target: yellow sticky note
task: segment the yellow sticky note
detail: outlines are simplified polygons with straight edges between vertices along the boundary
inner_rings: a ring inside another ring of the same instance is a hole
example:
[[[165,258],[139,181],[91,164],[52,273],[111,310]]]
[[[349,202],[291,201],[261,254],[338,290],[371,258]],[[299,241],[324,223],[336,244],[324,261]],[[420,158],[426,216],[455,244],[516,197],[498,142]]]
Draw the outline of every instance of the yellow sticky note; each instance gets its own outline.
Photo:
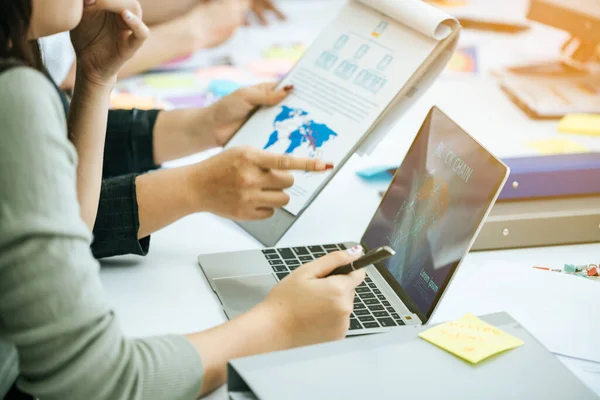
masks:
[[[276,45],[272,47],[265,51],[264,57],[267,59],[286,59],[296,61],[300,59],[304,52],[305,48],[303,44],[298,43],[298,44],[289,45],[285,46]]]
[[[569,114],[562,118],[557,129],[563,133],[570,133],[587,135],[600,136],[600,114]]]
[[[197,78],[193,74],[173,73],[160,73],[158,74],[152,74],[144,76],[144,81],[147,85],[157,89],[166,89],[183,88],[194,87],[198,82]]]
[[[152,97],[139,96],[128,93],[112,93],[110,99],[110,105],[112,109],[134,109],[147,110],[151,109],[164,108],[160,101]]]
[[[461,319],[439,325],[420,333],[419,336],[423,339],[469,362],[475,364],[491,356],[504,351],[518,347],[524,344],[521,340],[483,321],[471,314],[467,314]]]
[[[527,146],[536,150],[539,154],[544,155],[566,154],[581,153],[589,152],[589,149],[579,143],[563,138],[555,138],[551,139],[534,141],[527,143]]]

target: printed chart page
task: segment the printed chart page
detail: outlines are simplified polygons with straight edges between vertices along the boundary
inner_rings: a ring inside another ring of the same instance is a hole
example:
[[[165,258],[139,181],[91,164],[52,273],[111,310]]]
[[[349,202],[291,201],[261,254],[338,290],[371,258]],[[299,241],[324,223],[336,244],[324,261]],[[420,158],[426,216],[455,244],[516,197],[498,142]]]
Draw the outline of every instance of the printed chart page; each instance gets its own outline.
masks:
[[[413,30],[361,4],[352,2],[343,8],[338,16],[315,41],[292,71],[280,82],[280,86],[293,84],[295,89],[283,102],[276,106],[259,110],[240,130],[226,147],[245,146],[256,147],[277,153],[300,157],[317,158],[338,166],[361,139],[408,80],[417,70],[437,45],[435,40]],[[291,199],[285,210],[295,215],[299,214],[325,182],[331,172],[325,173],[294,172],[295,182],[293,187],[288,190]]]

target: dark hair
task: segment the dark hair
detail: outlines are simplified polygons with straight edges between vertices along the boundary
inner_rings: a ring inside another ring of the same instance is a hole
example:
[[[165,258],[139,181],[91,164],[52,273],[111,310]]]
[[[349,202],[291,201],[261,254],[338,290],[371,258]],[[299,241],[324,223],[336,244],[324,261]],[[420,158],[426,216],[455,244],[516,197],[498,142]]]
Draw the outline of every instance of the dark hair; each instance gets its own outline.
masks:
[[[0,0],[0,58],[5,59],[15,58],[34,68],[41,70],[43,66],[41,58],[41,52],[37,40],[28,40],[28,34],[31,22],[33,7],[32,0]]]

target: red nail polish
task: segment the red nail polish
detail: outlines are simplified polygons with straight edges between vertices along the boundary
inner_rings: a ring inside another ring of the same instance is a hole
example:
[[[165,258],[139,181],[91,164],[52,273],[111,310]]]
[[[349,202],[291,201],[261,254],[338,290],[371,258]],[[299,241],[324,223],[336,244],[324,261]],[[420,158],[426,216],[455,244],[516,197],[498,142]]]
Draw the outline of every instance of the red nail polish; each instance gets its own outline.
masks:
[[[328,163],[327,165],[326,163],[326,168],[324,169],[329,170],[330,170],[334,169],[334,165],[330,163]]]
[[[289,92],[293,90],[294,89],[294,85],[293,84],[291,85],[287,85],[283,87],[283,89],[285,92]]]

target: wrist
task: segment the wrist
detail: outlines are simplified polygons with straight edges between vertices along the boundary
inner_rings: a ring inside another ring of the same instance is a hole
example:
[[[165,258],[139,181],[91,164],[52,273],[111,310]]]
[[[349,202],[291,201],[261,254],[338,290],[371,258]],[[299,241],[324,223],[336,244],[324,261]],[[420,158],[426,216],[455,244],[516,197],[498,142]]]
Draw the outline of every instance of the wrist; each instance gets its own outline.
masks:
[[[174,169],[178,174],[178,183],[177,187],[181,188],[179,194],[180,202],[187,215],[202,212],[209,212],[211,211],[207,204],[204,194],[199,188],[207,187],[203,182],[204,176],[202,165],[202,163],[200,163]]]
[[[196,109],[180,110],[186,113],[181,116],[184,126],[183,132],[186,138],[186,142],[190,144],[194,153],[217,147],[222,146],[216,133],[214,118],[214,105],[210,105],[212,106]]]
[[[219,133],[219,124],[217,120],[219,112],[219,103],[215,103],[204,109],[204,125],[203,123],[204,134],[211,136],[211,139],[214,144],[214,147],[224,147],[227,142]]]
[[[109,95],[116,84],[117,80],[117,75],[106,77],[104,77],[99,74],[90,72],[80,67],[80,63],[78,62],[76,72],[75,87],[76,89],[105,94]]]
[[[294,332],[288,317],[284,311],[280,304],[272,304],[267,301],[263,301],[249,311],[248,315],[257,326],[261,326],[261,332],[269,334],[268,343],[270,343],[268,351],[275,351],[287,349],[295,347],[293,338]]]

